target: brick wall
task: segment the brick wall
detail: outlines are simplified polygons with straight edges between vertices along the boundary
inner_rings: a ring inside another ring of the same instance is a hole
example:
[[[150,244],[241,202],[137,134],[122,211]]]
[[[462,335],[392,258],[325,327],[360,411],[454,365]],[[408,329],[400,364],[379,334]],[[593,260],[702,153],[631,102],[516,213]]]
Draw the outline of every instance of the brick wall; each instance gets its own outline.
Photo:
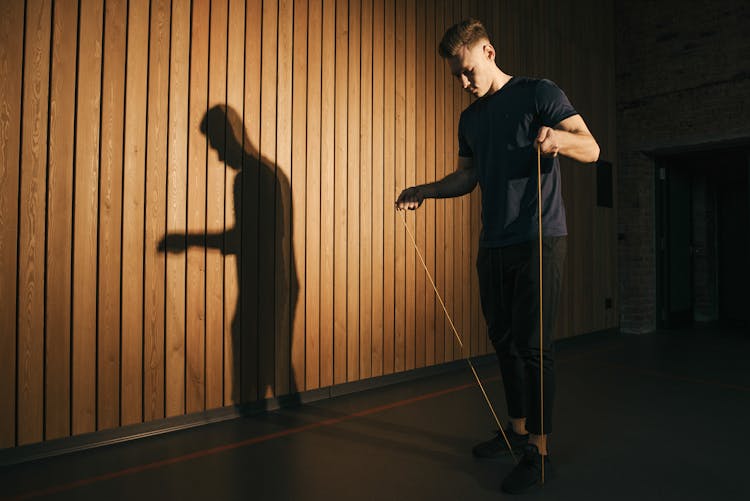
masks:
[[[638,333],[652,331],[656,325],[656,290],[654,160],[653,151],[675,151],[750,138],[750,39],[746,32],[750,23],[750,4],[747,0],[709,1],[672,1],[621,0],[616,2],[616,69],[618,156],[618,248],[621,314],[620,325],[622,331]]]

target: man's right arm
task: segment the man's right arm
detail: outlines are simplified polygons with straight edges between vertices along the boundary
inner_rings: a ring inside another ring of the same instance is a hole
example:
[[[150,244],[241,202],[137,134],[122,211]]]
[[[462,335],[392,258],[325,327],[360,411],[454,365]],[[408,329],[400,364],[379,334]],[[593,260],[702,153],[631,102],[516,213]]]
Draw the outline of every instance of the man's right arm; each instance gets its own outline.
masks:
[[[471,192],[475,187],[478,181],[471,157],[459,157],[457,170],[438,181],[405,189],[399,196],[396,202],[396,208],[400,210],[409,209],[415,209],[420,206],[425,198],[451,198],[461,196]]]

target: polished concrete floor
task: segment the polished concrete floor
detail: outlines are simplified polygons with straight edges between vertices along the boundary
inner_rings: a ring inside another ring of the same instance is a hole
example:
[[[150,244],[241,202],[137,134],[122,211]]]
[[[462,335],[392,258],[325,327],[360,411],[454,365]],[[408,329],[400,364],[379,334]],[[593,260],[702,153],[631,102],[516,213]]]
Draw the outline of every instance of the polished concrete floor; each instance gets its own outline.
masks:
[[[493,434],[493,421],[468,370],[457,371],[273,412],[246,417],[193,429],[4,468],[0,473],[0,499],[170,500],[174,499],[229,500],[488,500],[509,497],[499,491],[500,480],[514,465],[510,456],[482,462],[471,457],[471,445]],[[562,345],[558,354],[558,390],[551,450],[556,477],[523,498],[557,500],[750,500],[748,445],[750,440],[750,332],[706,328],[636,336],[616,335],[585,337]],[[498,368],[487,364],[479,369],[501,416],[505,412]]]

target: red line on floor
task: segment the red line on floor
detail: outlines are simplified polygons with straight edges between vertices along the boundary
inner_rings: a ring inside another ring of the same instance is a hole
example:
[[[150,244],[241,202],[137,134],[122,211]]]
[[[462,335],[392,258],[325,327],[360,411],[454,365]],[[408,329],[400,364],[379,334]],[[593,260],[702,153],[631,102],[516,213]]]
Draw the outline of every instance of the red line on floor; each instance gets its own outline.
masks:
[[[60,493],[99,482],[118,478],[175,464],[220,453],[319,428],[334,425],[357,418],[404,406],[421,401],[442,396],[476,386],[476,383],[473,382],[402,400],[324,420],[255,437],[249,439],[223,445],[167,459],[128,468],[60,485],[21,494],[4,499],[4,501],[17,501]],[[499,375],[485,379],[485,381],[500,380]]]

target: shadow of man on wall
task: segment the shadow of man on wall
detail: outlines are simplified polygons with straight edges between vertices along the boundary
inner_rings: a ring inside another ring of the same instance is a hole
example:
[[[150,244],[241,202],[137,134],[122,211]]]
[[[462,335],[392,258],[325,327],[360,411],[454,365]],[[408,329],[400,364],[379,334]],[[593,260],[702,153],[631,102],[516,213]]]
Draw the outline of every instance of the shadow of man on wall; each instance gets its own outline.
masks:
[[[298,390],[291,357],[292,343],[305,340],[293,340],[291,326],[299,291],[298,279],[293,257],[292,199],[289,180],[273,162],[262,156],[249,139],[240,115],[227,105],[216,105],[208,111],[201,122],[200,129],[218,156],[221,168],[225,165],[235,171],[232,194],[225,193],[225,197],[231,196],[234,213],[234,227],[227,224],[223,231],[210,231],[195,233],[169,233],[160,241],[159,250],[169,252],[184,252],[191,246],[219,250],[225,256],[234,256],[238,291],[231,326],[231,355],[223,363],[234,365],[223,373],[233,373],[231,400],[224,405],[259,402],[264,406],[269,398],[283,396],[290,404],[298,402]],[[226,280],[231,280],[230,275],[225,272]],[[225,258],[225,266],[232,264]],[[225,217],[225,221],[231,222],[231,217]]]

